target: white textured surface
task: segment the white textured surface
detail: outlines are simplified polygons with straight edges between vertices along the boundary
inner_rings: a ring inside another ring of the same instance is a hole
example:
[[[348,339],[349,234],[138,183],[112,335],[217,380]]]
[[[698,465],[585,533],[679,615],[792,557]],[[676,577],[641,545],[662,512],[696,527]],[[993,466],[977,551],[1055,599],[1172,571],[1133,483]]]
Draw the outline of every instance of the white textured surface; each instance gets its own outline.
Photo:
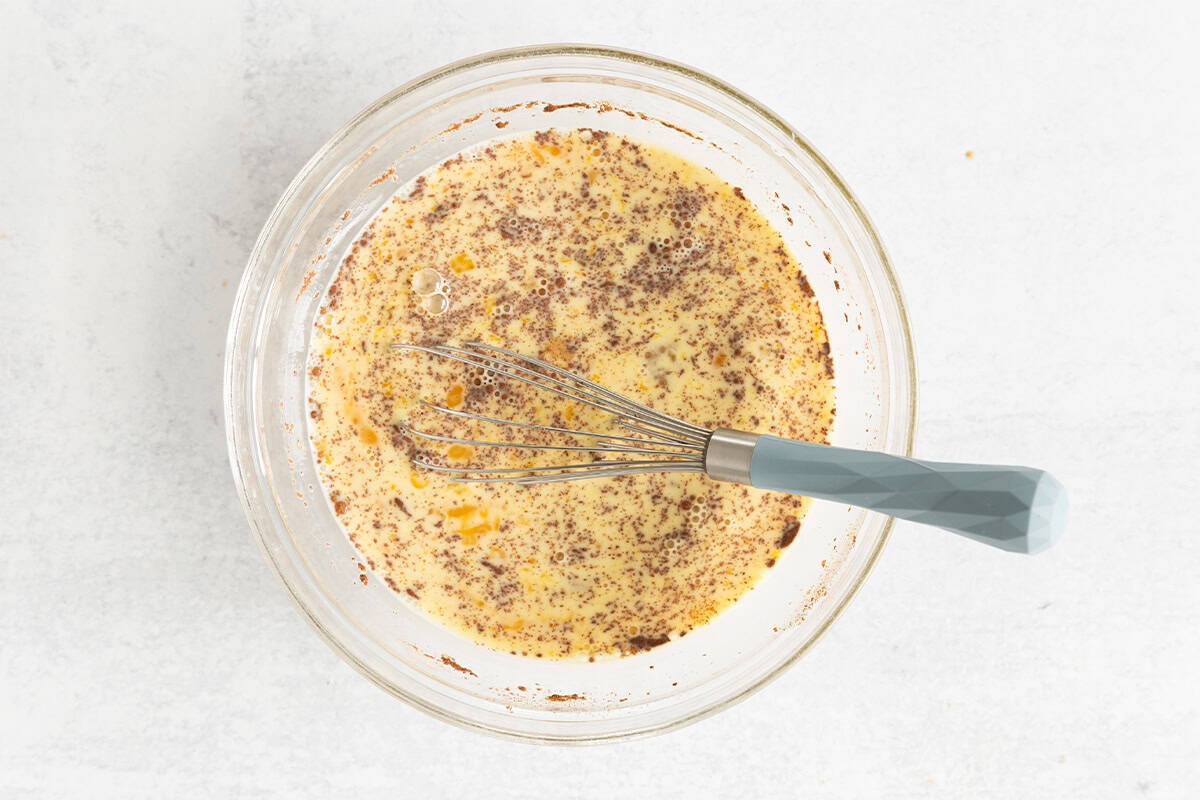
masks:
[[[694,0],[638,8],[596,3],[309,3],[307,10],[270,3],[31,4],[7,2],[0,23],[0,334],[0,459],[0,797],[329,796],[350,790],[397,797],[696,797],[1195,798],[1199,783],[1200,530],[1195,517],[1200,394],[1199,62],[1195,3],[771,3]],[[668,737],[601,749],[554,750],[494,741],[442,725],[387,697],[334,657],[293,609],[253,545],[228,476],[219,389],[227,313],[248,251],[271,206],[298,168],[342,122],[391,87],[452,59],[504,45],[583,39],[653,51],[712,71],[761,99],[806,132],[858,192],[886,238],[908,295],[922,371],[921,456],[1029,463],[1053,469],[1072,491],[1074,519],[1060,547],[1028,561],[903,523],[860,596],[816,650],[774,685],[734,709]]]

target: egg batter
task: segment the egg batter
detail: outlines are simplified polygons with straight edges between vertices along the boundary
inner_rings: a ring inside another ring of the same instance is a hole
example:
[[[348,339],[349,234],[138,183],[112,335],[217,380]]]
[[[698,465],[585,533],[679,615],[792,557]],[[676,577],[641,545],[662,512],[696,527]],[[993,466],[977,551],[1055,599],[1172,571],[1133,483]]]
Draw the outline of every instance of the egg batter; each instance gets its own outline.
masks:
[[[324,489],[341,524],[376,576],[439,622],[484,645],[523,655],[560,658],[628,654],[661,645],[703,624],[746,592],[799,533],[808,500],[689,475],[643,475],[530,486],[467,483],[411,465],[417,455],[451,466],[520,466],[580,460],[570,455],[439,443],[412,436],[407,426],[471,439],[541,441],[527,433],[447,418],[423,407],[420,400],[483,415],[590,430],[609,423],[592,409],[450,361],[388,349],[391,342],[488,342],[549,360],[656,409],[706,427],[730,427],[825,443],[834,415],[833,368],[820,310],[796,257],[744,193],[705,168],[664,149],[604,131],[550,129],[459,154],[411,182],[382,208],[351,247],[323,301],[307,363],[312,440]]]

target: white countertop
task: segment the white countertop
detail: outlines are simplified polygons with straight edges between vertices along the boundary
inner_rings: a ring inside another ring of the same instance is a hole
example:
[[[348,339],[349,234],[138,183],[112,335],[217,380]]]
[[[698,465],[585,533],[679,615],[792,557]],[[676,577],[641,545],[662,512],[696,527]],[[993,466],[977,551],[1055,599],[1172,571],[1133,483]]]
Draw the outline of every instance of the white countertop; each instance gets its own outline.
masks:
[[[1200,14],[1195,3],[846,3],[672,2],[639,7],[587,2],[375,3],[225,3],[7,4],[0,27],[0,268],[2,272],[0,599],[0,797],[291,796],[615,797],[1184,798],[1200,792],[1200,528],[1194,510],[1200,440],[1200,226],[1197,199],[1200,182]],[[259,556],[235,495],[226,458],[220,387],[225,329],[235,288],[256,233],[287,182],[329,135],[368,102],[407,79],[461,56],[514,44],[571,40],[623,45],[691,63],[749,91],[802,129],[856,189],[888,243],[908,298],[922,372],[918,453],[933,459],[1032,463],[1055,471],[1071,490],[1074,517],[1062,545],[1032,560],[901,523],[863,592],[810,656],[748,702],[681,732],[632,744],[586,749],[540,749],[461,732],[389,698],[343,663],[309,630]]]

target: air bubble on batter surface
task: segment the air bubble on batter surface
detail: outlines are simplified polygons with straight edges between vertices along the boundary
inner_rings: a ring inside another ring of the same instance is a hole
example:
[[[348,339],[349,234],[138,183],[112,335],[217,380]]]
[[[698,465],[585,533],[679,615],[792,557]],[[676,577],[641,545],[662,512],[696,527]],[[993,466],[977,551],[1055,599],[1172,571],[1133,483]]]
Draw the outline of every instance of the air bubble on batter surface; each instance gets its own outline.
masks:
[[[424,311],[432,316],[437,316],[446,312],[449,307],[449,299],[442,293],[427,295],[421,299],[421,306]]]
[[[429,268],[424,268],[414,274],[412,280],[412,289],[415,294],[422,297],[438,293],[445,283],[444,278],[435,269]]]

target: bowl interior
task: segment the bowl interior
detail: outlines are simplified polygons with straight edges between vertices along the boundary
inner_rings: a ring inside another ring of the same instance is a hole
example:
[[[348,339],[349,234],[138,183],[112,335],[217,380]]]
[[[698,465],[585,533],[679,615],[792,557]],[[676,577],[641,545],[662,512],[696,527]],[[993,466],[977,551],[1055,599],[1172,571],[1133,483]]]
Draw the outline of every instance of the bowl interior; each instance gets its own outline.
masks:
[[[399,598],[377,579],[361,583],[357,553],[339,527],[321,488],[308,438],[304,365],[317,307],[347,247],[389,197],[417,174],[468,146],[549,127],[607,129],[664,146],[703,164],[746,193],[779,229],[805,270],[826,319],[836,371],[837,415],[831,442],[840,446],[909,452],[913,418],[911,351],[898,293],[875,235],[853,200],[815,152],[773,117],[705,76],[632,54],[583,48],[555,48],[492,54],[430,75],[382,99],[345,128],[302,172],[267,223],[243,280],[231,330],[227,384],[231,453],[247,512],[271,561],[303,610],[336,650],[383,688],[447,720],[507,735],[558,741],[594,740],[647,733],[700,717],[754,690],[802,652],[824,629],[860,583],[886,536],[888,519],[842,505],[815,502],[797,539],[760,583],[730,609],[686,637],[637,656],[591,663],[542,661],[491,651],[449,632]]]

